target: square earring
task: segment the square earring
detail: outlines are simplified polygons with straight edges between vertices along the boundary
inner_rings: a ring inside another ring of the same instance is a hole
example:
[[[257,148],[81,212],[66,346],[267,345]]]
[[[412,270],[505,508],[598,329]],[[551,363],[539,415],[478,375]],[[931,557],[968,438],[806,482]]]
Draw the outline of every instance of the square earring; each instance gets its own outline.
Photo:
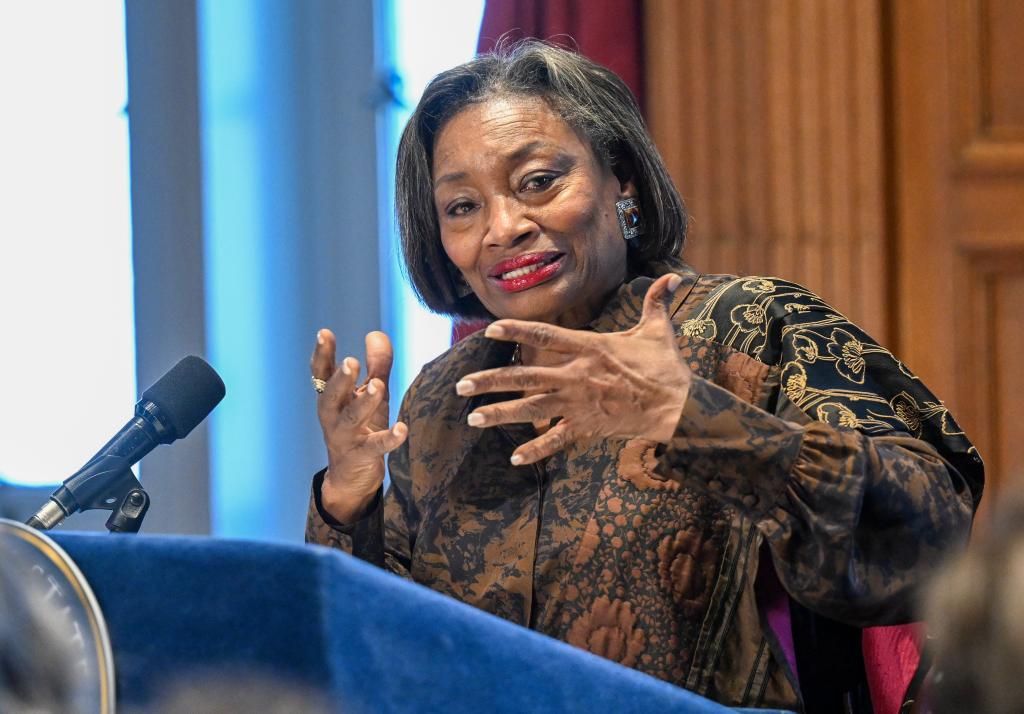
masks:
[[[644,227],[642,223],[639,204],[636,198],[631,197],[617,201],[615,205],[618,219],[623,236],[626,241],[632,240],[644,234]]]

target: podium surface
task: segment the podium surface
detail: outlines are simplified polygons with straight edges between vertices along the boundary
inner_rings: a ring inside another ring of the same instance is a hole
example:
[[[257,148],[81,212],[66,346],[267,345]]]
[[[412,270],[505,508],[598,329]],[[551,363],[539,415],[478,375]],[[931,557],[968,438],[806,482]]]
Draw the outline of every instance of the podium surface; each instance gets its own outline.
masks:
[[[688,712],[713,714],[734,711],[671,685],[505,621],[387,573],[347,555],[317,546],[295,546],[193,537],[51,533],[84,572],[105,614],[114,652],[119,706],[143,707],[171,683],[217,671],[263,673],[316,691],[338,712],[596,712]]]

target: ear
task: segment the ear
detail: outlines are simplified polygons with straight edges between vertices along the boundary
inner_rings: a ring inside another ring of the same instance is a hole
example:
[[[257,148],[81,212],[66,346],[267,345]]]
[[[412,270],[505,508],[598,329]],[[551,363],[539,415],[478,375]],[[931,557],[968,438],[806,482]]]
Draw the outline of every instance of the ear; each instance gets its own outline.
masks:
[[[638,193],[632,179],[622,180],[620,178],[620,198],[638,198]]]
[[[611,165],[611,170],[618,180],[620,187],[620,198],[638,197],[638,195],[633,178],[635,174],[633,164],[631,160],[625,156],[621,156],[613,161]]]

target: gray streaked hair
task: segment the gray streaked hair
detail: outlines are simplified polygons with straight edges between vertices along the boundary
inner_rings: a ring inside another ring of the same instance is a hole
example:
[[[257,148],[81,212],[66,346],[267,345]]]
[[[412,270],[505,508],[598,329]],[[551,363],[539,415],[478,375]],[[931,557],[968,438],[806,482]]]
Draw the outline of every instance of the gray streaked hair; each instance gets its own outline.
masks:
[[[457,287],[458,271],[444,252],[434,201],[432,169],[435,140],[448,121],[466,107],[499,96],[528,96],[542,98],[567,124],[587,139],[596,156],[622,180],[631,179],[636,187],[646,231],[627,251],[628,270],[633,274],[655,276],[681,269],[687,219],[683,203],[650,136],[633,94],[616,74],[573,51],[532,39],[500,45],[492,52],[439,74],[427,87],[404,130],[399,144],[396,173],[396,209],[406,270],[420,299],[433,311],[466,318],[491,317],[473,293],[460,298]]]

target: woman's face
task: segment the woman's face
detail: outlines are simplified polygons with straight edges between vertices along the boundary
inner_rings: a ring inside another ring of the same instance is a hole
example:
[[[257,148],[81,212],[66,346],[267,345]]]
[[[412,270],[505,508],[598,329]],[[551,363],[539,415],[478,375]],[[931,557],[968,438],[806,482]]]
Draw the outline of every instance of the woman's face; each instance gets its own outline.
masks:
[[[466,108],[446,123],[436,140],[433,160],[434,196],[444,250],[486,308],[497,317],[541,321],[572,327],[582,326],[595,318],[611,293],[626,279],[626,245],[616,218],[615,201],[636,194],[631,182],[622,183],[593,153],[588,143],[537,97],[499,97]]]

